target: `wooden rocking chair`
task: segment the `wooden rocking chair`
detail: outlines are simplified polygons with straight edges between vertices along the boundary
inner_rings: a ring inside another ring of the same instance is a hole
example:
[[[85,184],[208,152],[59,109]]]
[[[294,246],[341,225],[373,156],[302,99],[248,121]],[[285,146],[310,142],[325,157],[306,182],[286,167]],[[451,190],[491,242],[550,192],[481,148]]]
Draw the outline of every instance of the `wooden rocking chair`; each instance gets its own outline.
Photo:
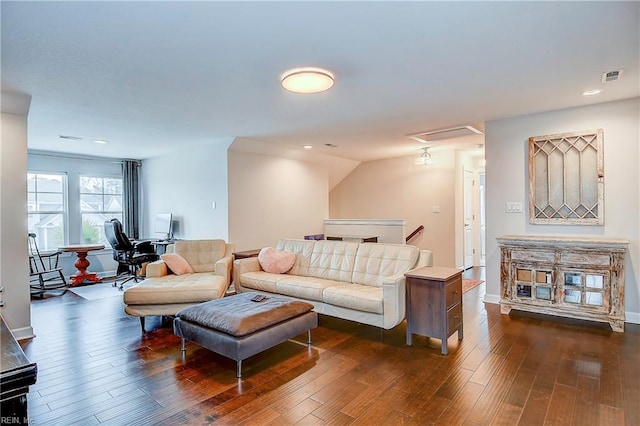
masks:
[[[60,267],[58,263],[60,253],[59,251],[41,254],[38,248],[35,233],[28,233],[29,258],[30,280],[30,290],[32,295],[41,296],[46,292],[50,290],[63,289],[61,294],[67,290],[68,285]]]

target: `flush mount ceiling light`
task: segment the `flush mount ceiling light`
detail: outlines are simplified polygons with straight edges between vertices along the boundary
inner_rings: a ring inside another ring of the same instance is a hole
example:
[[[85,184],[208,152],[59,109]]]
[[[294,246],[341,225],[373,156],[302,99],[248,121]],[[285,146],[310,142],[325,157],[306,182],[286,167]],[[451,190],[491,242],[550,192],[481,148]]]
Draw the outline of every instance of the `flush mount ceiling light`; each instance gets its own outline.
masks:
[[[590,96],[595,95],[601,93],[601,90],[599,89],[595,89],[591,90],[587,90],[582,92],[581,94],[585,96]]]
[[[334,84],[334,75],[329,71],[319,68],[305,67],[307,68],[298,68],[289,70],[282,75],[281,80],[282,87],[287,90],[295,93],[306,94],[311,94],[323,92],[331,88]]]
[[[92,141],[96,144],[106,144],[109,142],[105,140],[94,140]]]
[[[428,150],[430,149],[427,147],[422,149],[424,150],[423,151],[421,155],[415,159],[415,164],[418,165],[428,165],[432,163],[433,161],[431,155]]]

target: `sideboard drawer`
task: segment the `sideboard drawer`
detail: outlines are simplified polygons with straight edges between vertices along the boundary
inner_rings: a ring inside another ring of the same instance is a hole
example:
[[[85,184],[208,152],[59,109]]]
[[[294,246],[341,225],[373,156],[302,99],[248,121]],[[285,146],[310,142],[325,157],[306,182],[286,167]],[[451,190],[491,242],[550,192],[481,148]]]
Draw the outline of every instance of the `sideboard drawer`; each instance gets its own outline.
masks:
[[[511,253],[512,260],[527,261],[546,262],[553,263],[555,259],[555,253],[552,251],[526,250],[520,250],[514,249]]]
[[[578,253],[574,253],[569,252],[565,253],[561,253],[560,258],[560,263],[576,264],[609,266],[611,263],[611,257],[608,255],[598,254]]]

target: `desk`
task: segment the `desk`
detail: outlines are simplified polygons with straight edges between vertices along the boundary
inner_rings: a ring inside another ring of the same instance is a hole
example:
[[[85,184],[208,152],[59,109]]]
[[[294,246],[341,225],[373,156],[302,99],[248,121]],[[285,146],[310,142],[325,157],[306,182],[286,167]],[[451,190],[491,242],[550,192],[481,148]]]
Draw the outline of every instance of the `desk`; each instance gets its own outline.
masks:
[[[86,271],[90,265],[90,262],[87,258],[88,251],[101,250],[106,246],[99,244],[77,244],[72,245],[60,246],[58,249],[63,252],[75,252],[77,256],[77,259],[74,265],[77,269],[76,274],[72,275],[70,286],[77,286],[81,284],[86,280],[96,283],[103,281],[94,273]]]
[[[29,361],[22,349],[0,316],[0,345],[2,349],[0,357],[0,410],[2,417],[0,423],[29,424],[27,416],[27,394],[30,386],[36,382],[37,374],[37,365]]]
[[[151,241],[151,243],[155,248],[156,254],[161,255],[165,253],[166,251],[166,247],[169,245],[174,244],[175,241]]]

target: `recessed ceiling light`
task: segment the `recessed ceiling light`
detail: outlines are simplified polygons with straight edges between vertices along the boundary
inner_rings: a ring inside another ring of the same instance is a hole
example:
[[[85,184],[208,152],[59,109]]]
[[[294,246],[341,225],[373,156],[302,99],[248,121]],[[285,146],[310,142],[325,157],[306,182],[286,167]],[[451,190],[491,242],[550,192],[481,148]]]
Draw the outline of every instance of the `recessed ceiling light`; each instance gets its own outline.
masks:
[[[106,144],[109,142],[105,140],[94,140],[93,142],[97,144]]]
[[[295,93],[306,94],[320,93],[329,89],[334,85],[334,75],[329,71],[319,68],[305,67],[307,68],[298,68],[289,70],[284,73],[281,78],[281,85],[287,90]]]
[[[312,149],[312,145],[304,145],[304,147],[303,145],[304,149]]]
[[[587,90],[582,92],[581,94],[585,96],[590,96],[598,94],[601,92],[601,89],[594,89],[592,90]]]

